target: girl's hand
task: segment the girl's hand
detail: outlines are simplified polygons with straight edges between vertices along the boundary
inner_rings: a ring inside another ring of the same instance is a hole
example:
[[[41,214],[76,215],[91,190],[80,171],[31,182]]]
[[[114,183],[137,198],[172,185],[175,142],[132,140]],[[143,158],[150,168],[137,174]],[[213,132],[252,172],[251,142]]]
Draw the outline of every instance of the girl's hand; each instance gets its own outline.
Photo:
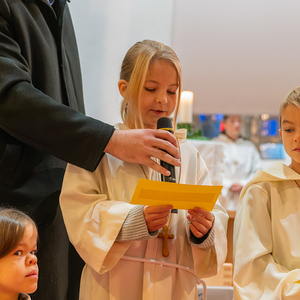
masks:
[[[238,184],[233,184],[230,189],[230,191],[235,192],[240,192],[242,190],[243,186],[237,183]]]
[[[190,209],[188,210],[189,216],[188,214],[187,219],[191,222],[190,226],[190,230],[191,230],[195,237],[200,238],[202,237],[211,229],[214,218],[212,214],[208,211],[205,210],[198,207],[193,208],[195,209]]]
[[[149,232],[153,232],[160,229],[161,228],[165,225],[168,219],[170,213],[173,206],[171,205],[163,205],[161,206],[145,206],[143,211],[144,213],[145,219],[148,229]]]

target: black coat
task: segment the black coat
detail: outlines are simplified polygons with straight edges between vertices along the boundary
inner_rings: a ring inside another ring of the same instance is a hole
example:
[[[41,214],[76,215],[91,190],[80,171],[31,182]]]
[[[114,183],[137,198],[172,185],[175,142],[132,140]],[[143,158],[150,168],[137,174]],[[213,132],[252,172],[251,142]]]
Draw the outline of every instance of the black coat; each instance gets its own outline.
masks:
[[[0,203],[14,206],[31,214],[38,223],[41,242],[41,258],[39,262],[41,269],[39,289],[44,288],[43,299],[65,299],[65,289],[61,282],[68,281],[64,268],[68,263],[68,258],[63,256],[62,261],[54,257],[50,258],[49,254],[67,253],[65,249],[67,238],[59,211],[58,200],[66,163],[68,162],[91,171],[95,169],[103,155],[103,151],[113,132],[113,127],[84,115],[84,108],[80,67],[75,36],[68,7],[65,0],[56,0],[54,10],[46,0],[0,0]],[[56,281],[61,292],[57,292],[51,284]]]
[[[55,12],[46,0],[0,0],[0,192],[1,202],[5,202],[34,214],[38,222],[46,221],[47,216],[36,211],[46,198],[48,203],[43,203],[51,210],[56,209],[57,203],[57,195],[60,190],[66,161],[91,171],[96,168],[103,154],[104,149],[113,131],[113,127],[96,120],[84,116],[84,110],[80,67],[76,42],[68,7],[63,0],[55,4],[62,14],[57,20]],[[55,203],[49,200],[55,194]]]

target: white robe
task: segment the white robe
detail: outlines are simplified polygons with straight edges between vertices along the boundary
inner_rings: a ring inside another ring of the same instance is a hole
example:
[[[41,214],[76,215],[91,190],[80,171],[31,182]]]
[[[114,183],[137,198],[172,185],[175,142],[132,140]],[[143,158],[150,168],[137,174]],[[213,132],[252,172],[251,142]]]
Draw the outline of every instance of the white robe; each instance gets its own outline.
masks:
[[[234,226],[234,292],[235,300],[243,299],[288,300],[300,299],[300,285],[293,282],[300,280],[300,236],[299,232],[300,224],[300,189],[294,180],[300,180],[300,175],[284,164],[277,162],[265,171],[258,171],[253,178],[244,188],[241,193],[240,205],[236,214]]]
[[[228,210],[236,210],[239,202],[239,192],[234,192],[230,191],[231,186],[238,183],[243,186],[250,180],[257,170],[262,168],[260,155],[255,146],[251,141],[240,138],[234,141],[224,134],[220,134],[218,137],[213,139],[215,141],[224,142],[224,171],[222,183],[223,187],[221,194],[223,196],[220,199],[221,204]]]
[[[162,257],[162,238],[128,242],[118,242],[116,239],[126,217],[133,205],[129,204],[139,178],[146,178],[140,165],[128,163],[106,154],[102,159],[94,174],[72,165],[68,165],[65,176],[60,201],[62,210],[69,237],[74,246],[86,263],[81,279],[80,300],[87,300],[94,299],[101,300],[115,299],[130,300],[147,300],[158,299],[171,300],[198,299],[197,294],[196,277],[189,272],[172,267],[134,261],[138,258],[181,265],[195,271],[199,278],[211,276],[217,273],[226,259],[227,249],[226,230],[228,217],[224,208],[217,203],[213,211],[215,218],[215,246],[205,250],[188,243],[186,229],[186,211],[179,210],[178,214],[173,215],[170,228],[175,237],[168,241],[169,257]],[[210,184],[210,180],[206,166],[197,150],[184,139],[180,143],[182,162],[181,183],[194,184]],[[159,181],[160,175],[147,167],[143,166],[148,178]],[[176,168],[178,178],[179,168]]]

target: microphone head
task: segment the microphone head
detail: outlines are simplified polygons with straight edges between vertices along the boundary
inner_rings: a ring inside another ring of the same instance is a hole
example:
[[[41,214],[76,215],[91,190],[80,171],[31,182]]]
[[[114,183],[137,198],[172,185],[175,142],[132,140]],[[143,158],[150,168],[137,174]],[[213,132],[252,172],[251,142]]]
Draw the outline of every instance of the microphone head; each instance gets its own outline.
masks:
[[[169,132],[169,130],[173,132],[173,127],[172,122],[169,118],[165,117],[161,117],[163,118],[158,119],[157,124],[157,129],[168,130]]]

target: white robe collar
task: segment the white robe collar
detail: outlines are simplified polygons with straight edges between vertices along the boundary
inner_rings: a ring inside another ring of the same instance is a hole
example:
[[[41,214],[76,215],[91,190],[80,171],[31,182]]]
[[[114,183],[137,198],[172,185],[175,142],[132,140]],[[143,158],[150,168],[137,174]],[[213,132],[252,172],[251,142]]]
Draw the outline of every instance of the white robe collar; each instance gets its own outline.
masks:
[[[177,129],[174,134],[177,139],[180,140],[186,140],[187,134],[187,130],[185,129]],[[127,130],[129,129],[125,124],[121,123],[117,123],[114,127],[116,128],[114,129]]]
[[[295,180],[300,180],[300,175],[291,168],[284,164],[280,162],[276,162],[273,164],[264,171],[262,170],[258,170],[253,177],[244,187],[241,192],[240,196],[240,200],[241,198],[250,185],[260,182],[274,181]]]

